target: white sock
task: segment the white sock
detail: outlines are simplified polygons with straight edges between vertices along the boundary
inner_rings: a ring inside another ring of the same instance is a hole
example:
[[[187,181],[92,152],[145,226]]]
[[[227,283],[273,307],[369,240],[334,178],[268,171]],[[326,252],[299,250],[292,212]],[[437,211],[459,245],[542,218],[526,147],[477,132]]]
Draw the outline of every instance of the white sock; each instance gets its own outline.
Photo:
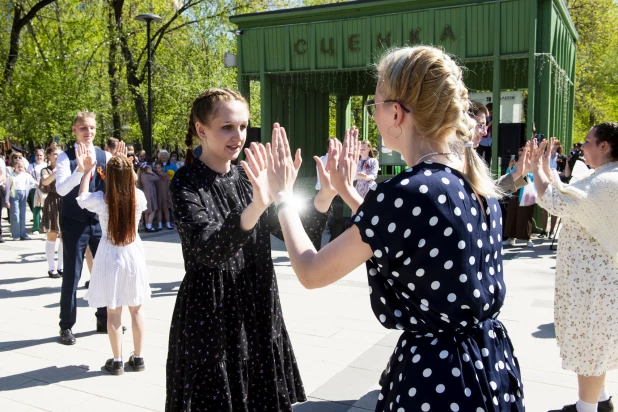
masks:
[[[56,271],[54,262],[55,248],[55,242],[50,241],[46,241],[46,245],[45,249],[46,257],[48,265],[48,271]]]
[[[167,228],[171,228],[171,225],[168,221],[166,224]]]
[[[146,223],[146,228],[148,229],[152,228],[152,224]]]
[[[599,402],[604,402],[610,399],[610,396],[608,391],[606,387],[604,386],[602,389],[602,390],[599,397]]]
[[[141,356],[134,355],[134,358],[136,359],[140,359],[143,357]]]
[[[122,358],[113,358],[113,361],[116,362],[122,362]]]
[[[63,244],[64,243],[60,242],[59,243],[57,262],[57,269],[59,270],[63,270]]]
[[[158,222],[158,228],[161,229],[162,227],[162,223],[160,222]]]
[[[597,412],[598,403],[593,404],[585,402],[580,399],[581,400],[578,400],[576,404],[576,408],[578,412]]]

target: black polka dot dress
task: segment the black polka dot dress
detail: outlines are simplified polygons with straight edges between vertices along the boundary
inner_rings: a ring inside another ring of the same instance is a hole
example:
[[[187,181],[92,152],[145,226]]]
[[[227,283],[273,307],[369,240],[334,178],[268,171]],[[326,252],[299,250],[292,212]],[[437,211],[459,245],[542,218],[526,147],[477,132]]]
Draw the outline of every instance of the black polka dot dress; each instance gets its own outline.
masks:
[[[372,247],[374,255],[367,263],[371,305],[376,317],[387,328],[404,330],[388,365],[386,383],[382,388],[376,408],[378,412],[455,411],[469,412],[496,411],[524,411],[523,387],[518,363],[505,327],[497,319],[505,297],[501,249],[502,218],[497,199],[477,197],[460,173],[441,164],[424,162],[379,185],[367,197],[354,218],[363,240]]]
[[[235,165],[228,174],[217,174],[197,160],[177,172],[170,187],[175,221],[181,238],[186,274],[180,286],[171,324],[166,376],[166,411],[250,412],[291,411],[293,403],[305,401],[306,397],[289,337],[284,324],[275,274],[271,257],[270,234],[283,237],[274,208],[269,208],[251,231],[245,232],[240,229],[240,215],[252,199],[252,187],[243,170]],[[301,217],[309,237],[320,237],[329,217],[309,206]]]

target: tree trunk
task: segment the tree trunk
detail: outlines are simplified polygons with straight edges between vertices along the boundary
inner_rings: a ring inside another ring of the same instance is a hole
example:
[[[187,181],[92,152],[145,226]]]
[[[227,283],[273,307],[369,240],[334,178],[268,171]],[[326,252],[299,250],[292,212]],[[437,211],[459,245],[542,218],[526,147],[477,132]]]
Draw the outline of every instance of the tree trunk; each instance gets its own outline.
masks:
[[[19,42],[21,31],[36,15],[40,10],[56,0],[41,0],[34,4],[28,13],[22,16],[23,8],[19,2],[14,2],[14,11],[9,44],[9,51],[4,68],[2,88],[11,83],[14,69],[18,58],[19,50]]]
[[[21,9],[19,5],[15,4],[14,14],[13,19],[10,36],[9,51],[6,63],[5,64],[3,80],[4,78],[4,85],[10,84],[12,80],[13,70],[17,61],[19,49],[19,41],[21,29],[20,24],[21,26],[20,19]]]
[[[117,56],[119,44],[117,40],[118,36],[118,32],[117,28],[120,24],[122,9],[115,8],[108,11],[108,27],[110,40],[109,45],[109,54],[108,71],[110,86],[110,98],[112,107],[111,111],[112,115],[112,124],[113,128],[112,133],[113,138],[121,139],[121,122],[119,110],[120,102],[120,98],[118,94],[119,82],[118,77]]]
[[[140,87],[143,81],[137,76],[138,65],[133,58],[126,34],[123,29],[122,24],[122,11],[124,0],[109,0],[109,3],[113,10],[114,14],[115,31],[112,42],[119,46],[125,61],[127,82],[128,87],[133,99],[136,113],[142,135],[142,142],[146,140],[148,133],[148,127],[147,108],[143,97],[140,92]],[[147,155],[150,156],[149,152]]]

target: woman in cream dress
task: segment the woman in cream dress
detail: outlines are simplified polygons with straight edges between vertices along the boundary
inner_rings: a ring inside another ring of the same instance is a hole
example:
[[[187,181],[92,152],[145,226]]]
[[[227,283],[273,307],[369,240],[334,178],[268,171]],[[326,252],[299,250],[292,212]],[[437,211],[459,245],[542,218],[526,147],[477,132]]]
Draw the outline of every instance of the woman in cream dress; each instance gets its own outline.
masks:
[[[539,199],[538,204],[552,214],[562,218],[563,226],[557,256],[555,290],[555,329],[564,369],[578,373],[579,401],[556,411],[586,412],[591,411],[614,411],[613,405],[605,387],[605,372],[618,368],[618,228],[613,222],[615,218],[615,208],[618,201],[618,123],[603,123],[592,128],[586,138],[583,148],[589,166],[595,171],[579,180],[572,180],[570,185],[564,185],[555,171],[549,171],[550,150],[543,154],[547,141],[538,146],[534,140],[531,158],[531,166]]]

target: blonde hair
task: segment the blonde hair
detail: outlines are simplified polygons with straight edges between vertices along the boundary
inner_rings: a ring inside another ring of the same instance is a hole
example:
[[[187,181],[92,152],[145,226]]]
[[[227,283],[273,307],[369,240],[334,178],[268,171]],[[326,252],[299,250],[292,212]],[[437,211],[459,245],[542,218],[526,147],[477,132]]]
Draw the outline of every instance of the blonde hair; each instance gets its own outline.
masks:
[[[413,135],[428,141],[438,141],[455,131],[456,140],[448,142],[451,150],[463,157],[465,166],[463,174],[475,192],[483,196],[501,197],[500,191],[496,186],[485,163],[477,154],[471,144],[464,146],[465,143],[472,143],[476,122],[467,115],[470,105],[467,89],[463,82],[461,69],[450,56],[437,48],[426,46],[418,46],[392,49],[377,63],[378,88],[385,100],[395,100],[410,110],[413,117]]]
[[[247,102],[239,92],[228,88],[212,88],[206,90],[202,93],[194,100],[189,117],[188,131],[185,138],[185,143],[187,147],[187,151],[184,164],[188,165],[192,163],[195,158],[192,149],[193,137],[198,135],[196,130],[195,123],[198,122],[208,126],[216,114],[219,107],[219,103],[232,101],[234,100],[242,102],[248,106]]]
[[[96,120],[96,114],[87,110],[82,110],[84,111],[79,111],[76,115],[73,122],[74,127],[77,123],[86,118],[91,118]]]

